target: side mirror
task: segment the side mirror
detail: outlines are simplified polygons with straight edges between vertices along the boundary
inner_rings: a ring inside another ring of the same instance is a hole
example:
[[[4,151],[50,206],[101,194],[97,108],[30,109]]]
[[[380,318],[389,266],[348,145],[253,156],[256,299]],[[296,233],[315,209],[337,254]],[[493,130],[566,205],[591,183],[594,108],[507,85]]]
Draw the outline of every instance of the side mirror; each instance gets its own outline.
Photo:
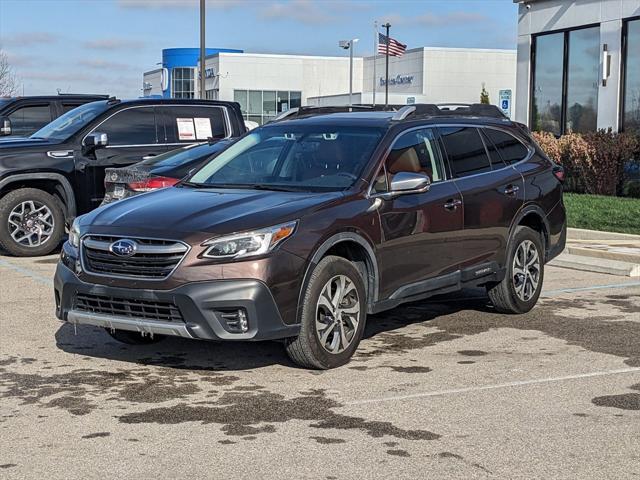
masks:
[[[93,132],[86,136],[84,140],[84,146],[90,149],[96,149],[106,147],[108,144],[108,135],[105,133]]]
[[[0,136],[8,136],[12,134],[12,128],[10,119],[7,117],[0,117]]]
[[[390,190],[388,195],[392,197],[403,194],[420,193],[427,191],[429,189],[431,182],[429,176],[424,173],[408,172],[397,172],[392,178],[390,184]]]

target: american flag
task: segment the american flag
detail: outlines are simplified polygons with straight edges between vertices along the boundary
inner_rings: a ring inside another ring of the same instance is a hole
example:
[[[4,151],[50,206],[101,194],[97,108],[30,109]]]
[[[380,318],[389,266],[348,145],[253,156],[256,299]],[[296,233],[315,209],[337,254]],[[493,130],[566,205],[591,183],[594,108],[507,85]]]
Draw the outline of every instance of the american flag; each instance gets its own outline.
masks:
[[[387,41],[389,44],[389,55],[392,56],[401,57],[404,53],[407,47],[405,44],[403,44],[396,40],[381,33],[379,33],[378,42],[378,54],[386,55]]]

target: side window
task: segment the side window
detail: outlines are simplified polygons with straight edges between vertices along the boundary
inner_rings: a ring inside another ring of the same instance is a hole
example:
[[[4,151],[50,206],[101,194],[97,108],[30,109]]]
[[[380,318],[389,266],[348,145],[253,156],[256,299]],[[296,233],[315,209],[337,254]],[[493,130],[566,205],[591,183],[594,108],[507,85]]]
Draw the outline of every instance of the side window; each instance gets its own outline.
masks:
[[[505,164],[502,158],[492,140],[489,139],[486,134],[487,130],[485,129],[479,129],[487,150],[489,154],[489,157],[491,164],[493,170],[503,168]]]
[[[165,114],[167,143],[172,143],[205,141],[210,137],[217,139],[224,138],[227,136],[226,118],[222,107],[182,106],[168,106],[164,108]]]
[[[12,127],[12,134],[19,136],[29,135],[35,132],[44,126],[51,122],[51,117],[49,105],[40,105],[36,106],[25,106],[9,114],[8,118],[10,119]]]
[[[503,160],[508,164],[515,163],[524,159],[528,154],[528,149],[518,140],[513,136],[503,131],[489,128],[484,129],[486,134],[496,146]]]
[[[153,107],[143,107],[141,108],[132,108],[120,111],[111,117],[94,130],[108,134],[109,146],[139,145],[157,144],[155,116]]]
[[[491,167],[488,156],[478,130],[474,127],[446,127],[440,129],[441,136],[447,153],[454,176],[459,177],[463,177],[481,173],[491,171]]]
[[[395,173],[406,172],[424,173],[428,175],[432,182],[437,182],[443,180],[441,156],[433,129],[427,128],[407,132],[396,139],[380,173],[374,181],[373,192],[378,193],[386,191],[388,183]]]
[[[65,113],[76,108],[83,104],[77,103],[63,103],[62,106],[63,113]]]

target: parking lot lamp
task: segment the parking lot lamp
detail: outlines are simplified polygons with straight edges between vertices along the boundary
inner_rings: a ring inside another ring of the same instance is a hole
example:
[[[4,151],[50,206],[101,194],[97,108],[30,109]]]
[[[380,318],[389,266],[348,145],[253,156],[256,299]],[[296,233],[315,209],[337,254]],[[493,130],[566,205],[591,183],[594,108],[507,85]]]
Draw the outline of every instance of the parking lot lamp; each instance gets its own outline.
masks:
[[[348,49],[350,54],[349,59],[350,57],[349,68],[349,105],[352,105],[353,85],[353,49],[354,51],[353,45],[359,41],[359,39],[353,39],[349,40],[344,40],[339,42],[339,46],[344,49]]]

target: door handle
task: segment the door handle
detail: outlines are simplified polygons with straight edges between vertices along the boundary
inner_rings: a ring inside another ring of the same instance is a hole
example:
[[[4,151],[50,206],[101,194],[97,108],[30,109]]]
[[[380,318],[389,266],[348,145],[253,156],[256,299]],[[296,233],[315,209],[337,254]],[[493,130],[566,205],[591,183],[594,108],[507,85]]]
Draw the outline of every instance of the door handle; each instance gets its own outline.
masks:
[[[150,155],[143,156],[142,159],[143,160],[149,160],[157,156],[156,154],[148,154]]]
[[[509,185],[505,188],[504,192],[506,195],[513,196],[519,191],[520,187],[519,187],[516,185]]]
[[[444,205],[445,210],[454,211],[456,210],[458,206],[462,205],[462,201],[458,199],[449,199]]]

